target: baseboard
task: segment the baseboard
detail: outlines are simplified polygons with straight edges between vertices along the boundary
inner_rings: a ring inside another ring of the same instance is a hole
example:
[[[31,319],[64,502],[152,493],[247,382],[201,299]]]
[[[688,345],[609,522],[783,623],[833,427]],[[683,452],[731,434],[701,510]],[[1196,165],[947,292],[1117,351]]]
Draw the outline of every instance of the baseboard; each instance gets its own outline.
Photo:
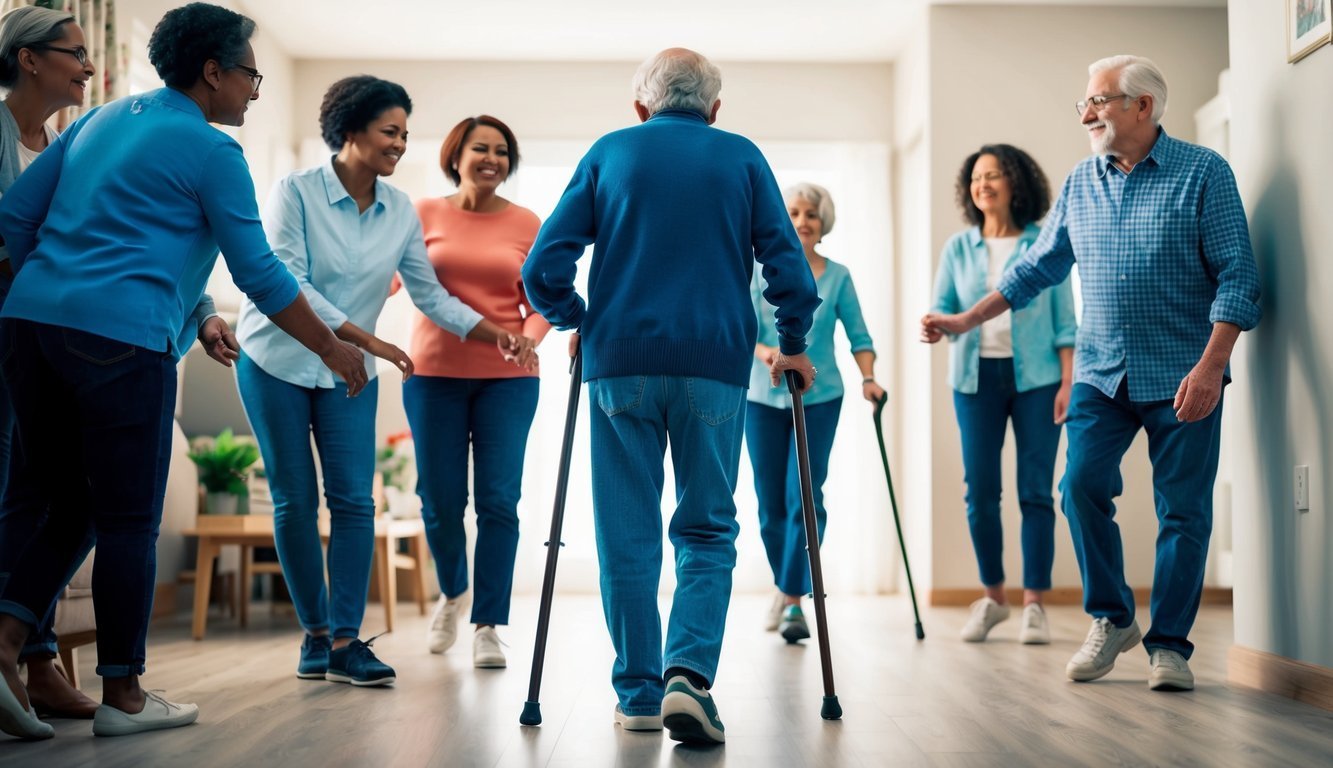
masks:
[[[156,620],[162,617],[176,614],[179,591],[177,583],[160,583],[155,585],[155,593],[151,620]]]
[[[932,589],[929,593],[929,605],[942,607],[961,606],[968,606],[981,595],[981,588],[966,588]],[[1044,602],[1048,605],[1082,605],[1082,587],[1055,587],[1044,594]],[[1202,605],[1232,605],[1232,589],[1228,587],[1205,587],[1202,596]],[[1134,588],[1135,601],[1141,605],[1148,605],[1150,597],[1150,588]],[[1021,604],[1023,591],[1019,588],[1010,588],[1005,591],[1010,603]]]
[[[1228,654],[1228,678],[1230,682],[1293,699],[1333,712],[1333,669],[1292,659],[1239,645],[1232,645]]]

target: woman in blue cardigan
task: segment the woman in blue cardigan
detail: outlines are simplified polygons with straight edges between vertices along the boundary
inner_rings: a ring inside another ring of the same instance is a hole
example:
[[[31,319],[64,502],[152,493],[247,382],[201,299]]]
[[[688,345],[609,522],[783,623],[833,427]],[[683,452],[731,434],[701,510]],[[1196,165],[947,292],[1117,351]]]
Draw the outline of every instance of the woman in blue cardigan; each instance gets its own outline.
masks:
[[[1041,645],[1051,641],[1041,595],[1050,588],[1054,548],[1053,472],[1060,434],[1070,396],[1076,327],[1071,290],[1068,279],[1021,310],[1007,313],[952,340],[950,378],[962,441],[969,526],[985,595],[974,603],[961,635],[968,642],[983,642],[992,627],[1009,617],[1002,556],[1001,491],[1001,454],[1008,422],[1012,422],[1017,448],[1018,495],[1022,517],[1024,604],[1020,642]],[[1050,207],[1050,189],[1043,171],[1027,153],[1007,144],[986,145],[963,161],[956,184],[956,200],[971,227],[953,236],[944,247],[937,276],[933,312],[954,313],[971,306],[995,287],[1000,276],[1038,238],[1037,222]],[[935,344],[942,338],[940,332],[922,328],[922,341]]]

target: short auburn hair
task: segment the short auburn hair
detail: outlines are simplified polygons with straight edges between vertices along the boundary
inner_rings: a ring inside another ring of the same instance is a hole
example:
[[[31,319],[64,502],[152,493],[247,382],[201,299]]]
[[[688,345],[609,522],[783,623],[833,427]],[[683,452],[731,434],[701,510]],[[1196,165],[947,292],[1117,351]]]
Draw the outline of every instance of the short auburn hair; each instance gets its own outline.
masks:
[[[508,147],[509,168],[508,175],[513,175],[518,168],[520,157],[516,137],[510,128],[498,118],[484,114],[463,119],[449,132],[442,145],[440,155],[440,164],[444,173],[456,185],[461,184],[461,177],[456,167],[464,145],[470,133],[478,126],[487,126],[495,129],[501,133]]]

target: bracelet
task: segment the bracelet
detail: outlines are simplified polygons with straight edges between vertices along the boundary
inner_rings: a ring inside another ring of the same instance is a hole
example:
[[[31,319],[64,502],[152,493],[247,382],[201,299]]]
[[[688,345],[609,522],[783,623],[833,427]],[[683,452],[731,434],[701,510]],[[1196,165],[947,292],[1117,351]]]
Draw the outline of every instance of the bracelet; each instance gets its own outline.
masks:
[[[874,383],[876,381],[872,375],[871,377],[863,377],[862,384]]]

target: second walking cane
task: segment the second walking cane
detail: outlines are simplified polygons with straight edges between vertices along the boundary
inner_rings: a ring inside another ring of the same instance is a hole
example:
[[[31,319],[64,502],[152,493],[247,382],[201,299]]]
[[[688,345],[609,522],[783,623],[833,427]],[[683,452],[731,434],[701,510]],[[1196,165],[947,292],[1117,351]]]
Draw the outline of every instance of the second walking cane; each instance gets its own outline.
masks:
[[[904,538],[888,461],[881,420],[882,411],[887,401],[887,394],[875,402],[874,419],[879,448],[887,481],[891,504],[905,569],[915,618],[915,631],[917,639],[922,640],[925,636],[923,626],[921,621]]]
[[[803,521],[809,561],[824,693],[820,715],[825,720],[839,720],[843,714],[835,692],[826,614],[819,539],[813,494],[813,486],[809,460],[805,418],[801,391],[803,383],[798,373],[788,370],[785,375],[792,400],[792,408],[802,500]]]
[[[546,544],[548,549],[540,603],[537,631],[528,694],[520,719],[522,725],[539,725],[542,721],[539,697],[559,549],[563,545],[561,538],[572,450],[581,389],[582,360],[580,348],[571,360],[571,378],[563,440],[558,468],[557,485],[550,534]]]

